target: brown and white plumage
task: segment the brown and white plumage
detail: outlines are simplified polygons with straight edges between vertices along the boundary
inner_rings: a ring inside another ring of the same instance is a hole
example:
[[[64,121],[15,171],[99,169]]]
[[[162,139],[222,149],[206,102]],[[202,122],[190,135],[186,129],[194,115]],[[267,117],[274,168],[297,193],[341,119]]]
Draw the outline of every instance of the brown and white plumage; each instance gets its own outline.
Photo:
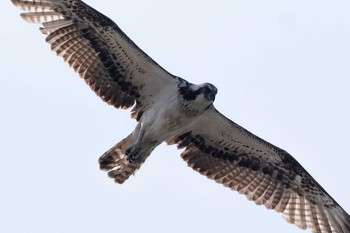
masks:
[[[268,209],[272,209],[282,213],[285,219],[303,229],[310,228],[315,232],[350,232],[349,215],[345,212],[290,154],[257,137],[214,110],[208,111],[192,126],[190,131],[168,142],[177,143],[179,148],[187,147],[181,155],[184,160],[196,171],[242,194],[259,205],[265,205]],[[215,120],[215,125],[209,124]]]
[[[146,106],[148,93],[153,93],[174,81],[172,76],[158,65],[132,42],[119,28],[113,21],[96,11],[81,1],[52,1],[48,0],[32,1],[22,1],[12,0],[13,4],[29,12],[23,13],[20,16],[28,22],[37,23],[42,23],[43,27],[40,29],[42,33],[47,35],[46,40],[51,46],[51,49],[64,59],[85,81],[98,96],[108,103],[118,108],[128,108],[137,103],[133,111],[136,113],[141,109],[141,102]],[[151,83],[154,85],[147,85]]]
[[[102,169],[108,171],[109,176],[117,182],[122,183],[138,170],[156,146],[165,141],[169,144],[178,144],[178,148],[185,148],[181,156],[193,169],[213,180],[245,195],[259,205],[281,212],[286,220],[304,229],[309,227],[314,232],[329,232],[346,233],[350,232],[350,216],[336,202],[308,173],[290,154],[252,134],[219,113],[212,105],[217,89],[211,84],[194,85],[167,72],[141,50],[126,36],[114,22],[79,0],[11,0],[14,4],[27,12],[20,15],[27,21],[44,24],[40,31],[47,35],[46,40],[54,51],[66,61],[104,101],[118,108],[126,109],[132,107],[132,115],[139,123],[131,134],[102,155],[99,161]]]

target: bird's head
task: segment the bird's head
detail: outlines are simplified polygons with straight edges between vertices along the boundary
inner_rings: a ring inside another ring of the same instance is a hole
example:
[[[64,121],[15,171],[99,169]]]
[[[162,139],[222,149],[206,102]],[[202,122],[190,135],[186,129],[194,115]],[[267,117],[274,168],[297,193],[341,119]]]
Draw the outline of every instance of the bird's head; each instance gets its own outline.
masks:
[[[190,102],[195,103],[200,106],[205,106],[205,109],[206,108],[213,103],[218,90],[217,89],[213,84],[207,83],[200,84],[198,85],[190,83],[185,80],[178,78],[180,79],[179,88],[179,92],[182,97],[186,102]]]
[[[214,102],[215,98],[216,95],[218,90],[217,89],[213,84],[207,83],[206,83],[199,85],[200,87],[201,95],[202,93],[204,97],[208,100],[212,102]]]

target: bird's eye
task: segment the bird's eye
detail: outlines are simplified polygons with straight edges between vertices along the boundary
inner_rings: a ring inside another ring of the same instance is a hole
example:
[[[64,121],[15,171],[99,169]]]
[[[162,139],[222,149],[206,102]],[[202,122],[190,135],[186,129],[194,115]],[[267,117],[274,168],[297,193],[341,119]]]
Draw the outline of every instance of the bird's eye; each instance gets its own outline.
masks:
[[[210,90],[206,87],[205,87],[202,89],[203,93],[208,93],[209,91]]]

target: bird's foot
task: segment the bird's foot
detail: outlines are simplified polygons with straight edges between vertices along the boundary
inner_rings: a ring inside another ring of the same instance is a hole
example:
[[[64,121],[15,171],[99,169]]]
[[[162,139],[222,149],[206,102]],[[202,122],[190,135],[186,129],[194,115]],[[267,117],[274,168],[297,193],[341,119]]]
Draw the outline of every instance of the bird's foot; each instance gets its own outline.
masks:
[[[142,155],[142,153],[140,153],[140,148],[135,148],[131,147],[129,148],[125,151],[125,154],[126,158],[129,162],[130,163],[135,163],[139,161]]]

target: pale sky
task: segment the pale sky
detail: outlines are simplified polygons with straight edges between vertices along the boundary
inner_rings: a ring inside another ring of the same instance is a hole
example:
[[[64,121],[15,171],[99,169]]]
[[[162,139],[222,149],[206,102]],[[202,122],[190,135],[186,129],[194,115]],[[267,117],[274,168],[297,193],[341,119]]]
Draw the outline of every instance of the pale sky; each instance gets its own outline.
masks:
[[[129,111],[118,110],[102,102],[66,64],[52,52],[38,29],[39,25],[30,25],[18,17],[21,11],[13,6],[9,0],[2,0],[0,4],[1,14],[0,49],[1,81],[0,104],[2,108],[0,126],[1,149],[0,176],[0,233],[36,233],[159,232],[226,232],[304,232],[283,220],[280,214],[250,202],[243,196],[220,185],[193,171],[182,161],[176,148],[163,145],[156,149],[138,173],[122,185],[117,185],[98,169],[98,157],[132,131],[137,123],[129,118]],[[133,41],[167,70],[194,83],[211,82],[219,89],[215,104],[218,110],[243,127],[292,154],[344,209],[350,212],[349,166],[350,162],[349,142],[350,120],[350,0],[325,0],[264,0],[197,1],[179,0],[168,1],[152,0],[106,1],[90,0],[86,2],[115,21]]]

